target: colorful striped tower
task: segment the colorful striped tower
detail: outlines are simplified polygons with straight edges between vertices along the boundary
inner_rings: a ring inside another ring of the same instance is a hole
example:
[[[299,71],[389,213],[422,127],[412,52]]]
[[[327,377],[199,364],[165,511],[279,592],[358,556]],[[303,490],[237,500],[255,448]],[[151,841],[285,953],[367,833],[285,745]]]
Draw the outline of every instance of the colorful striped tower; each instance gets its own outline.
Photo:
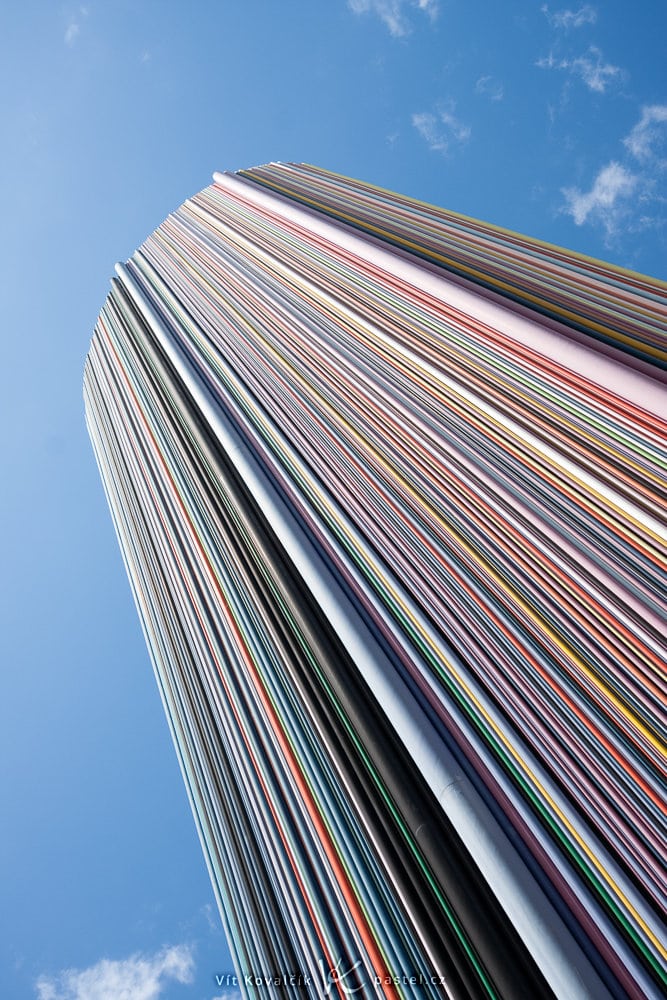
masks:
[[[666,285],[313,167],[272,164],[222,176],[169,217],[117,273],[94,333],[84,380],[87,422],[243,993],[249,997],[327,996],[561,998],[658,997],[666,987],[665,642]]]

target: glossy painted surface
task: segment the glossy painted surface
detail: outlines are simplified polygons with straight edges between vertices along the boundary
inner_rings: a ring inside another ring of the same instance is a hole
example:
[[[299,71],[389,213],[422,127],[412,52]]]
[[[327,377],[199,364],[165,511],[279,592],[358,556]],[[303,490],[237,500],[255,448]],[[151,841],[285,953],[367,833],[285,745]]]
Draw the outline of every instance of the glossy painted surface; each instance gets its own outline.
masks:
[[[354,968],[360,995],[442,996],[440,984],[397,982],[421,971],[445,978],[453,996],[658,996],[665,983],[665,471],[667,430],[664,384],[666,293],[661,284],[306,165],[274,164],[222,176],[165,221],[119,272],[97,326],[86,369],[85,390],[89,428],[223,916],[241,972]]]

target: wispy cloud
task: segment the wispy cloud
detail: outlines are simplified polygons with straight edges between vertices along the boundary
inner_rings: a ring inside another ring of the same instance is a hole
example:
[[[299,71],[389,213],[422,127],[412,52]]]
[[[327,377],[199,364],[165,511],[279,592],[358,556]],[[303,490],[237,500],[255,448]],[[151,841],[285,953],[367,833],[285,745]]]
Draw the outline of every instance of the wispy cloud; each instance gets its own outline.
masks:
[[[88,8],[81,6],[76,14],[70,17],[64,35],[64,41],[66,45],[70,47],[74,45],[81,32],[81,26],[82,20],[88,16]]]
[[[446,152],[448,148],[448,142],[444,133],[439,129],[437,117],[433,114],[428,112],[422,112],[412,114],[412,123],[422,137],[428,144],[430,149],[436,151]]]
[[[640,119],[628,135],[623,140],[624,145],[632,155],[641,161],[647,162],[656,155],[656,147],[663,144],[667,135],[667,105],[652,105],[643,107]],[[665,160],[659,161],[659,166],[665,166]]]
[[[592,45],[589,50],[589,55],[579,57],[573,60],[570,67],[572,72],[580,76],[586,85],[592,90],[600,93],[604,92],[609,82],[621,73],[621,68],[610,63],[604,63],[602,59],[602,52]]]
[[[158,1000],[171,982],[187,984],[193,981],[194,964],[191,949],[184,945],[170,947],[150,956],[137,954],[123,960],[103,959],[95,965],[84,970],[72,969],[63,970],[54,977],[43,975],[36,983],[36,993],[38,1000]]]
[[[576,225],[581,225],[588,221],[597,222],[603,226],[608,237],[615,235],[623,218],[628,213],[628,199],[635,192],[639,178],[617,162],[612,161],[599,171],[590,190],[585,192],[575,187],[562,189],[566,204],[565,211],[572,216]]]
[[[471,136],[471,128],[460,121],[455,114],[455,103],[450,101],[437,107],[436,112],[420,112],[412,115],[412,124],[421,136],[427,143],[430,149],[445,155],[453,144],[463,145]]]
[[[385,0],[348,0],[348,7],[356,14],[372,13],[379,17],[394,37],[404,37],[410,33],[412,26],[408,13],[410,8],[416,9],[427,15],[431,21],[435,21],[439,12],[439,4],[436,0]]]
[[[667,105],[650,105],[642,108],[639,120],[621,143],[632,158],[626,157],[626,162],[612,161],[600,169],[588,191],[582,191],[578,186],[561,189],[565,200],[563,211],[570,215],[578,226],[587,223],[601,226],[610,242],[622,233],[639,232],[651,227],[662,227],[666,225],[665,210],[666,200],[663,184],[667,167],[667,159],[662,157],[663,147],[667,139]]]
[[[72,46],[80,33],[80,24],[74,21],[69,23],[65,32],[64,39],[66,45]]]
[[[215,933],[220,931],[221,927],[219,915],[214,909],[211,903],[207,902],[201,909],[201,912],[206,920],[209,930]]]
[[[413,0],[415,6],[420,10],[427,14],[433,22],[437,17],[439,12],[439,5],[438,0]]]
[[[597,10],[592,6],[587,4],[575,11],[568,9],[550,12],[548,7],[545,3],[541,9],[551,24],[554,28],[568,30],[572,28],[578,28],[588,24],[594,24],[597,20]]]
[[[596,46],[591,46],[587,54],[574,58],[557,58],[552,54],[537,61],[536,65],[542,69],[567,71],[574,75],[579,76],[592,91],[599,93],[604,93],[610,81],[622,75],[621,68],[610,63],[605,63],[600,50]]]
[[[497,102],[502,100],[504,96],[504,88],[502,84],[491,76],[487,75],[479,78],[476,83],[475,88],[475,92],[479,94],[487,97],[492,101]]]

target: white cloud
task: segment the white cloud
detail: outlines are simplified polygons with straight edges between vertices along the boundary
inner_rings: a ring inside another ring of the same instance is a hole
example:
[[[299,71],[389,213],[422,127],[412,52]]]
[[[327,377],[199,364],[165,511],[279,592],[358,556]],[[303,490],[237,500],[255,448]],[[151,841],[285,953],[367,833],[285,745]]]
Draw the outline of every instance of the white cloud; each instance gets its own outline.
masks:
[[[487,75],[479,78],[476,83],[475,88],[476,93],[486,96],[495,102],[502,100],[504,96],[504,89],[502,84],[491,76]]]
[[[604,92],[609,81],[621,73],[620,67],[607,63],[602,63],[602,54],[596,47],[590,47],[589,54],[594,58],[580,57],[572,61],[571,68],[574,73],[579,75],[590,89],[600,93]]]
[[[430,150],[446,154],[453,143],[464,144],[472,134],[469,126],[463,124],[454,114],[454,102],[449,102],[448,104],[439,106],[436,113],[426,112],[412,114],[412,124],[427,143]]]
[[[55,977],[43,976],[36,982],[37,1000],[158,1000],[170,981],[185,984],[192,983],[194,964],[191,949],[184,945],[167,948],[151,956],[136,954],[124,960],[103,959],[88,969],[65,969]]]
[[[412,124],[426,141],[430,149],[436,151],[446,152],[448,145],[446,138],[440,131],[438,127],[438,120],[434,114],[427,112],[417,113],[412,115]]]
[[[567,68],[568,64],[566,60],[557,60],[551,52],[548,57],[542,57],[534,63],[538,68],[547,69],[563,69]]]
[[[643,107],[641,117],[639,121],[623,141],[624,145],[633,156],[642,161],[648,161],[654,154],[655,146],[663,142],[667,133],[667,105],[652,105]]]
[[[220,918],[217,911],[213,909],[212,903],[208,902],[202,907],[201,912],[206,920],[209,930],[215,933],[221,930]]]
[[[403,37],[409,34],[411,30],[411,24],[409,19],[406,15],[406,8],[413,7],[426,14],[432,22],[437,18],[439,10],[438,0],[409,0],[408,4],[405,0],[348,0],[348,7],[356,14],[374,13],[380,18],[394,37]]]
[[[416,0],[415,4],[418,8],[420,10],[427,14],[433,22],[437,18],[439,11],[439,5],[437,0]]]
[[[72,21],[67,28],[64,37],[65,44],[72,46],[80,33],[80,27],[79,23]]]
[[[77,39],[81,31],[81,21],[88,16],[88,8],[84,6],[80,6],[76,15],[70,17],[64,36],[64,41],[67,46],[73,46]]]
[[[583,192],[577,188],[567,188],[562,191],[566,202],[565,211],[572,216],[576,225],[581,225],[587,221],[601,223],[609,237],[613,236],[618,229],[623,218],[629,211],[628,199],[635,192],[639,179],[637,175],[631,173],[619,163],[613,161],[600,170],[589,192]]]
[[[568,30],[571,28],[578,28],[584,25],[597,23],[597,12],[595,8],[587,4],[575,11],[568,9],[558,11],[550,12],[548,7],[545,3],[541,9],[553,27]]]
[[[536,64],[539,68],[564,70],[580,77],[591,90],[602,94],[610,81],[622,73],[620,67],[602,61],[602,54],[598,48],[591,46],[587,55],[581,56],[574,59],[557,59],[551,54],[538,60]]]
[[[602,226],[609,241],[623,233],[638,233],[650,228],[661,228],[667,225],[665,210],[667,203],[661,182],[667,169],[667,158],[662,158],[660,146],[667,142],[667,105],[651,105],[643,107],[638,121],[622,141],[627,151],[633,158],[632,165],[612,161],[599,170],[589,191],[583,191],[575,187],[561,189],[565,199],[563,211],[570,215],[578,226],[587,223]]]

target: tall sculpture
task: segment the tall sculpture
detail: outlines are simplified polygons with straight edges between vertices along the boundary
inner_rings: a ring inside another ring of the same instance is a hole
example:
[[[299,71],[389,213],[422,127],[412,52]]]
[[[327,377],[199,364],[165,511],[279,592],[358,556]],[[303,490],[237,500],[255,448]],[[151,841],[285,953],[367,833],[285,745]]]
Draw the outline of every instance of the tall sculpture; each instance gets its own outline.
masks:
[[[657,997],[665,986],[665,441],[666,289],[663,284],[311,166],[272,164],[224,175],[169,217],[118,272],[98,321],[86,366],[84,391],[88,426],[243,992],[250,996]]]

